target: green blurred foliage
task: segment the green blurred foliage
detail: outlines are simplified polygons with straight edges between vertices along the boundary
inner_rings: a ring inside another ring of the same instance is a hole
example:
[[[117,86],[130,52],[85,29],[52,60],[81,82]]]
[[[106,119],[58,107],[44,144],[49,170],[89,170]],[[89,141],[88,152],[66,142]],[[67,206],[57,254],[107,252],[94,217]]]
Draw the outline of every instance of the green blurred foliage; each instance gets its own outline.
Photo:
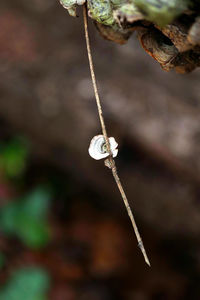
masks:
[[[0,300],[47,300],[47,292],[49,288],[49,277],[47,273],[43,270],[39,268],[33,267],[28,267],[30,268],[26,268],[18,270],[14,273],[12,275],[8,281],[0,291]]]
[[[17,138],[14,138],[8,142],[1,142],[0,145],[0,169],[6,177],[11,178],[13,178],[21,176],[25,170],[26,163],[29,152],[28,141],[23,138],[19,137],[15,137]]]
[[[39,248],[43,247],[48,243],[50,236],[49,228],[47,220],[47,216],[48,210],[50,203],[50,198],[51,194],[49,190],[42,187],[38,187],[28,194],[22,199],[16,200],[13,202],[9,203],[0,209],[0,227],[4,234],[16,236],[27,246],[31,248]]]

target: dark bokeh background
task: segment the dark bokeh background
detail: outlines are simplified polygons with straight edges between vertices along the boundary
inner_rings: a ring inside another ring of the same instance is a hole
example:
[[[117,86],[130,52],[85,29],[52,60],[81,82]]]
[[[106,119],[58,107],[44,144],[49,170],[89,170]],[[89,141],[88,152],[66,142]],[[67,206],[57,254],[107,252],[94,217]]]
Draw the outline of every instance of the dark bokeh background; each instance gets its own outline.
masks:
[[[139,251],[131,225],[110,172],[102,163],[90,159],[87,150],[91,138],[101,132],[91,84],[85,43],[81,10],[77,19],[71,18],[56,0],[15,0],[11,2],[1,0],[0,5],[0,230],[0,300],[98,300],[199,299],[200,263],[200,201],[200,129],[199,70],[185,76],[165,72],[143,51],[135,37],[131,38],[127,45],[121,46],[103,40],[90,21],[90,34],[97,76],[109,135],[114,136],[119,143],[119,156],[116,160],[122,180],[129,198],[152,265],[151,270],[146,266]]]

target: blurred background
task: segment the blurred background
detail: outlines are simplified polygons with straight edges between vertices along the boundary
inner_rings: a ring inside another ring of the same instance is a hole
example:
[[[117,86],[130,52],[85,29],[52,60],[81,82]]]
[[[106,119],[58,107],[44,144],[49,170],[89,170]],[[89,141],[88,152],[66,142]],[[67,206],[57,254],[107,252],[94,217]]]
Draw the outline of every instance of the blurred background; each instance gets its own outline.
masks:
[[[0,5],[0,300],[96,300],[199,299],[200,291],[200,150],[200,89],[198,69],[188,75],[178,75],[173,72],[167,73],[143,51],[134,35],[123,47],[102,39],[91,21],[89,27],[96,70],[109,136],[114,136],[119,144],[119,156],[116,160],[120,175],[137,221],[152,267],[146,266],[140,252],[131,225],[110,171],[100,162],[92,160],[88,154],[88,146],[92,137],[101,132],[91,83],[84,36],[82,14],[76,19],[69,16],[56,0],[15,0],[11,1],[1,0]]]

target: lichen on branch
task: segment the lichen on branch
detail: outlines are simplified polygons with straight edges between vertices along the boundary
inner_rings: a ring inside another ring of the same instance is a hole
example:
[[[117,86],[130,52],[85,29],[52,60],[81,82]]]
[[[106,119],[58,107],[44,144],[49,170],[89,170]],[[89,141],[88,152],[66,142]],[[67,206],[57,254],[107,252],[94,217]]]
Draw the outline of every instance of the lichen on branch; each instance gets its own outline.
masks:
[[[129,38],[134,31],[138,32],[138,37],[144,50],[152,57],[159,62],[162,68],[167,71],[174,69],[180,73],[185,73],[191,71],[200,65],[200,39],[199,35],[200,31],[200,0],[87,0],[88,15],[94,20],[97,28],[102,36],[107,39],[122,44],[126,43]],[[67,9],[70,15],[76,16],[76,6],[85,4],[86,0],[60,0],[63,7]]]

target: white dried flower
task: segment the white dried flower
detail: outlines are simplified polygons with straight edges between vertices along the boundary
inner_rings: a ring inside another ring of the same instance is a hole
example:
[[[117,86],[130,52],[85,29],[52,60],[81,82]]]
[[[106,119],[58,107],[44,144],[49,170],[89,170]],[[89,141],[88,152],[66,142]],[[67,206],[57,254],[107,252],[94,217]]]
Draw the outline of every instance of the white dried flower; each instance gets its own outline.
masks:
[[[89,155],[96,160],[104,159],[105,158],[109,156],[109,154],[106,148],[106,143],[103,135],[98,135],[94,137],[93,138],[90,143],[90,145],[88,151],[89,151]],[[117,145],[118,147],[118,145],[113,136],[109,138],[110,147],[112,154],[113,157],[116,157],[118,153]]]

